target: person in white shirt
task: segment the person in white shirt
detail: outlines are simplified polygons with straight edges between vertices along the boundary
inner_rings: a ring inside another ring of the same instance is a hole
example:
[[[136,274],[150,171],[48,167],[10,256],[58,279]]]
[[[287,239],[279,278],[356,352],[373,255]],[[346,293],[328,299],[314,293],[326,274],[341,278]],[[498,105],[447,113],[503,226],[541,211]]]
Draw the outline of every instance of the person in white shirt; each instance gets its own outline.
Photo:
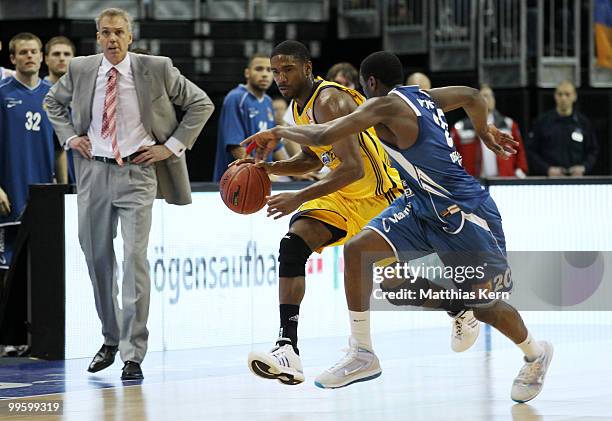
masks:
[[[126,11],[110,8],[102,11],[96,20],[98,44],[102,47],[103,54],[73,58],[67,72],[51,89],[45,100],[48,114],[61,144],[74,150],[77,190],[79,238],[92,281],[97,312],[102,324],[104,343],[89,365],[88,371],[97,372],[111,365],[118,349],[124,364],[121,379],[126,380],[143,379],[141,364],[146,353],[148,334],[146,324],[148,315],[151,283],[147,253],[153,202],[157,194],[171,204],[191,204],[191,193],[184,151],[191,147],[214,109],[212,102],[201,89],[181,75],[168,58],[127,53],[132,40],[131,20]],[[121,310],[117,302],[117,265],[113,245],[119,219],[121,223],[124,251]],[[181,107],[185,114],[178,123],[173,105]]]

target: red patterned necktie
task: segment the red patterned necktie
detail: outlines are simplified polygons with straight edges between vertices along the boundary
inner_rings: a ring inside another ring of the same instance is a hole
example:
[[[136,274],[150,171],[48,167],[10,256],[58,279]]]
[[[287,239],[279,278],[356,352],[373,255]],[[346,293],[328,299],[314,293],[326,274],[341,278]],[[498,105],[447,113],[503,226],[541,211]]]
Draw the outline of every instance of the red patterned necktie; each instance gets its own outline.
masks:
[[[117,96],[117,85],[118,73],[117,68],[113,67],[109,70],[106,87],[101,134],[103,138],[111,138],[113,156],[119,165],[123,165],[123,161],[118,147],[117,138],[116,120]]]

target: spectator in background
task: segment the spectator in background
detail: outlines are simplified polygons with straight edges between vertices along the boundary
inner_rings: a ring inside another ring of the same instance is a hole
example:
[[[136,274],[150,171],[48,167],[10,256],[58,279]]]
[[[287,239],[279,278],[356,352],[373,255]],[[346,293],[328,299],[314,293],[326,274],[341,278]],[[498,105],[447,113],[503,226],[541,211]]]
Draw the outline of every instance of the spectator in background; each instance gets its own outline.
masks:
[[[45,64],[47,65],[49,73],[44,79],[53,85],[67,72],[69,63],[76,54],[76,49],[74,44],[71,40],[64,36],[57,36],[50,39],[45,45]],[[65,151],[61,146],[54,133],[55,157],[57,182],[61,184],[67,184],[65,183],[75,184],[76,182],[73,158],[71,150]]]
[[[339,62],[341,63],[334,64],[329,70],[326,76],[326,80],[335,82],[348,88],[353,89],[357,89],[359,86],[359,75],[357,69],[351,64],[347,62]]]
[[[228,93],[224,100],[219,121],[216,157],[213,181],[219,182],[228,165],[235,160],[245,158],[246,154],[245,148],[240,146],[240,142],[251,135],[275,126],[275,115],[272,100],[265,92],[272,85],[272,74],[269,55],[258,53],[250,57],[244,72],[246,83],[239,85]],[[282,146],[274,152],[274,159],[288,159],[287,153]]]
[[[416,72],[409,75],[406,80],[406,85],[417,85],[423,90],[427,90],[431,89],[431,82],[429,78],[424,74],[419,72]]]
[[[575,86],[570,81],[563,81],[556,87],[555,96],[556,108],[541,115],[535,122],[529,135],[527,146],[531,175],[566,176],[582,176],[591,172],[597,159],[598,145],[595,134],[588,119],[574,107],[577,97]]]
[[[15,72],[9,69],[0,66],[0,81],[3,79],[14,76],[14,74]],[[0,40],[0,52],[2,49],[2,43]]]
[[[54,179],[54,148],[53,129],[43,106],[43,100],[52,85],[38,77],[43,58],[41,41],[36,35],[29,33],[21,33],[14,36],[9,43],[10,60],[16,69],[15,76],[0,82],[0,223],[17,220],[25,207],[28,197],[30,183],[52,183]]]
[[[462,156],[463,166],[468,173],[475,177],[515,177],[524,178],[528,171],[525,149],[518,124],[510,118],[503,115],[496,109],[496,103],[494,94],[490,86],[482,84],[480,92],[487,102],[488,114],[488,124],[493,124],[501,131],[512,135],[519,144],[517,148],[517,153],[506,160],[501,159],[486,147],[475,133],[470,119],[466,118],[456,123],[451,132],[456,147]]]
[[[65,36],[57,36],[50,39],[45,45],[45,63],[48,67],[49,73],[45,80],[49,81],[53,85],[67,72],[69,63],[76,54],[76,49],[73,42]]]

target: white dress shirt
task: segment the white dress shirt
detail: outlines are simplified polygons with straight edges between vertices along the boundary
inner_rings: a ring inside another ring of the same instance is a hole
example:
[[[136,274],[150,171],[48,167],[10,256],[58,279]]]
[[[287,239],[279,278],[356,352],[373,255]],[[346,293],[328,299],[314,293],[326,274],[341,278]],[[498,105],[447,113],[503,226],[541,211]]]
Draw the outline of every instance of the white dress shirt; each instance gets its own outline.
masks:
[[[146,131],[142,123],[136,90],[130,62],[130,56],[128,53],[124,59],[114,67],[104,56],[98,72],[95,87],[92,110],[92,120],[87,134],[92,146],[92,155],[113,158],[111,139],[102,137],[101,133],[108,73],[113,66],[118,72],[116,124],[118,148],[122,157],[128,156],[134,153],[142,146],[152,146],[157,144]],[[175,138],[171,137],[163,144],[177,156],[184,154],[185,146]]]

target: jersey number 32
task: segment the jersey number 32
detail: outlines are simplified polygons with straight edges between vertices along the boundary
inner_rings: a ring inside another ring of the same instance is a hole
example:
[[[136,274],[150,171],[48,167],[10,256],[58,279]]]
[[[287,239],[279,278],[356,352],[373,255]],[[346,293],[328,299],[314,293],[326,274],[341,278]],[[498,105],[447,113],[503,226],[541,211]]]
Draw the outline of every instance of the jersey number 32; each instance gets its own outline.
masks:
[[[25,127],[27,130],[36,131],[40,131],[41,114],[38,112],[27,111],[26,114],[26,118]]]

